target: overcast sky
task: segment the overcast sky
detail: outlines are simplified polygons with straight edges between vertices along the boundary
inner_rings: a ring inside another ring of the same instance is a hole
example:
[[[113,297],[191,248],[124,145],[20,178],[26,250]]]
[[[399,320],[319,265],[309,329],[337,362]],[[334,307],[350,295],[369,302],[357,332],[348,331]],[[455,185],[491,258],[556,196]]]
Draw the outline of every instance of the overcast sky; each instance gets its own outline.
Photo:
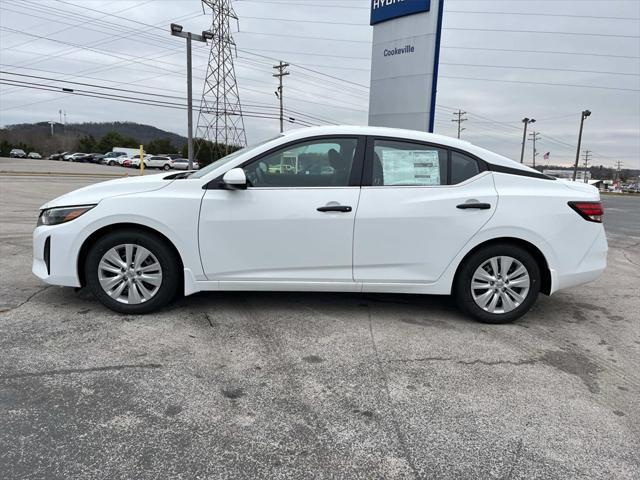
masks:
[[[551,153],[551,162],[568,164],[573,161],[581,110],[589,109],[594,113],[586,122],[582,147],[595,151],[594,164],[612,165],[620,159],[626,168],[640,168],[640,0],[446,0],[436,115],[436,133],[455,136],[452,110],[460,108],[468,112],[463,138],[518,160],[524,115],[538,119],[533,128],[541,133],[537,151]],[[199,0],[0,0],[0,62],[2,71],[62,79],[185,98],[185,41],[170,36],[168,26],[174,20],[195,33],[210,27],[211,17],[203,13]],[[239,18],[239,30],[233,25],[239,55],[235,62],[240,95],[246,110],[272,116],[277,113],[276,83],[271,66],[278,58],[293,63],[285,80],[286,108],[331,122],[347,124],[366,124],[372,28],[369,24],[369,0],[237,0],[232,3]],[[57,120],[60,108],[67,113],[67,122],[135,121],[186,135],[186,115],[183,111],[4,85],[0,85],[0,124]],[[278,130],[277,119],[245,118],[249,144],[274,135]],[[199,98],[206,70],[208,46],[194,42],[194,97]],[[21,77],[22,81],[63,86],[64,82]],[[527,142],[526,161],[531,162],[531,142]],[[297,118],[319,124],[312,118],[290,113]],[[2,73],[3,80],[20,78]],[[172,103],[180,100],[155,97]],[[111,91],[126,96],[141,95]],[[338,77],[332,78],[308,69]]]

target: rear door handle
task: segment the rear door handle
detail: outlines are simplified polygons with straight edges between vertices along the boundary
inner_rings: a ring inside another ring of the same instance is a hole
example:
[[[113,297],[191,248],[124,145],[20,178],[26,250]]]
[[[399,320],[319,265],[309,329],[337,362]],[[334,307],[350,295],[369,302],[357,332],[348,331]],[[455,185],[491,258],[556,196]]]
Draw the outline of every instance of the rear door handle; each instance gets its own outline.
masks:
[[[319,207],[318,206],[317,211],[322,212],[351,212],[353,207],[349,206],[337,205],[328,205],[326,206]]]
[[[485,203],[473,202],[471,203],[465,203],[457,205],[458,210],[459,209],[479,209],[483,210],[492,208],[491,207],[490,203]]]

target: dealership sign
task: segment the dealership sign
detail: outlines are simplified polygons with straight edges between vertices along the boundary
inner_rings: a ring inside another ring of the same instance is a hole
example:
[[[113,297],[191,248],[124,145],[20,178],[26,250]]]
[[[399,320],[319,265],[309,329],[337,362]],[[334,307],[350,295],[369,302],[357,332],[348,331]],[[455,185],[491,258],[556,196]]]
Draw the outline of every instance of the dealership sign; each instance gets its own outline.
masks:
[[[373,25],[373,40],[369,113],[369,124],[373,126],[384,126],[426,131],[433,131],[438,66],[443,7],[443,0],[371,0],[371,25]]]
[[[422,12],[429,11],[431,0],[372,0],[371,19],[371,25],[375,24],[396,18]]]

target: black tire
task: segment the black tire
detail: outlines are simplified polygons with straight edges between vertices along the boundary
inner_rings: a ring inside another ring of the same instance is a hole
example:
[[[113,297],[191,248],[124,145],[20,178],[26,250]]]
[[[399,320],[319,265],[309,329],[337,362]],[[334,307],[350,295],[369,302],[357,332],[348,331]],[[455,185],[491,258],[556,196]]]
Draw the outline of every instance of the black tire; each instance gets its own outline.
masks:
[[[123,314],[146,314],[160,309],[172,300],[176,295],[181,282],[181,274],[178,260],[173,251],[163,238],[138,230],[122,230],[107,234],[97,240],[91,247],[87,255],[84,267],[87,286],[101,303],[110,309]],[[151,252],[157,259],[162,269],[162,282],[156,294],[145,302],[131,305],[117,301],[106,293],[100,284],[98,277],[98,266],[102,256],[110,249],[121,244],[133,244],[142,246]]]
[[[110,160],[108,163],[109,166],[115,166],[116,162],[114,160]]]
[[[464,312],[483,323],[498,324],[511,322],[521,317],[528,312],[537,299],[540,289],[540,269],[538,263],[528,251],[516,245],[508,243],[498,243],[481,248],[466,258],[457,275],[454,287],[454,293],[458,307]],[[516,259],[526,268],[530,282],[529,289],[524,301],[513,310],[503,313],[491,313],[478,306],[472,296],[471,284],[473,276],[477,269],[488,260],[499,256],[507,256]]]
[[[163,170],[167,171],[171,169],[169,168],[171,168],[169,164],[165,164],[163,167]]]

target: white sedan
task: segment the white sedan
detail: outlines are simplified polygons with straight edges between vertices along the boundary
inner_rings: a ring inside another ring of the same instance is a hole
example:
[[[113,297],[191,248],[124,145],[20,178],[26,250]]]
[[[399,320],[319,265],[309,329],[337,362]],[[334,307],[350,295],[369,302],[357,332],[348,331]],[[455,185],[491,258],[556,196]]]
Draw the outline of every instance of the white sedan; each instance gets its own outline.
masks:
[[[460,308],[477,319],[495,324],[514,320],[528,311],[538,296],[595,280],[606,267],[607,244],[602,222],[603,210],[597,189],[584,184],[559,181],[506,158],[466,142],[432,134],[387,128],[342,126],[301,129],[236,152],[196,172],[180,172],[113,180],[75,190],[43,205],[34,235],[33,273],[47,283],[75,287],[88,286],[98,300],[111,309],[128,314],[148,313],[167,304],[179,292],[189,295],[199,291],[246,290],[377,292],[455,295]]]

